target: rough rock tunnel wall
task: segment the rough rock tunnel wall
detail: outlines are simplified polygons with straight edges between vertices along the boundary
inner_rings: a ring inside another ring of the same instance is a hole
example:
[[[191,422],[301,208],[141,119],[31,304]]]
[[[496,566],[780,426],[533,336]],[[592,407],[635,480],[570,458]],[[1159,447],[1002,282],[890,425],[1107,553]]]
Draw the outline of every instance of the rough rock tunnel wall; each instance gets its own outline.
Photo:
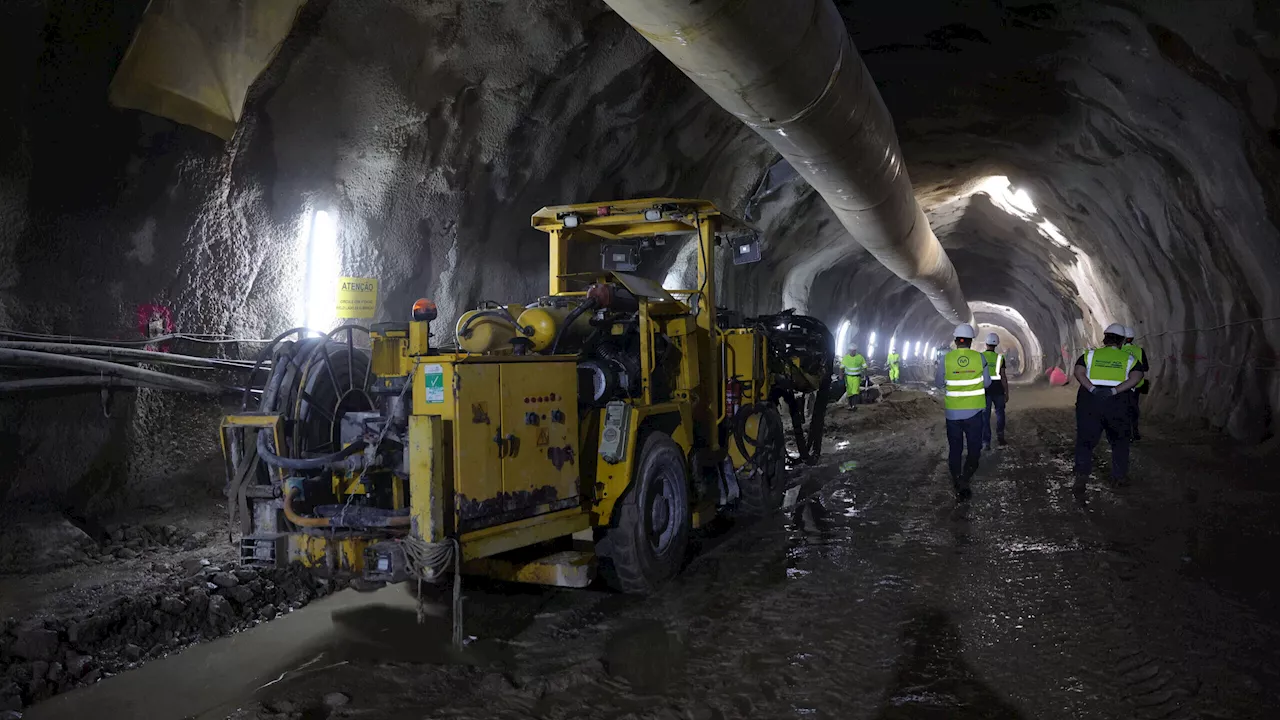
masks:
[[[303,215],[320,208],[337,214],[342,271],[382,279],[382,319],[396,316],[418,296],[436,298],[444,322],[482,299],[530,300],[545,291],[546,246],[527,228],[529,212],[545,204],[660,194],[707,197],[762,230],[766,260],[726,278],[727,301],[750,312],[798,306],[862,338],[876,330],[880,356],[891,336],[943,344],[950,330],[922,297],[873,261],[764,143],[721,110],[600,3],[569,0],[310,0],[273,66],[253,87],[240,133],[229,143],[151,116],[108,108],[105,91],[145,1],[15,0],[0,7],[5,113],[0,114],[0,327],[75,335],[137,338],[136,309],[147,302],[170,307],[179,330],[261,337],[301,320]],[[1136,325],[1154,365],[1153,410],[1204,420],[1253,441],[1273,433],[1280,386],[1274,370],[1280,323],[1253,319],[1280,316],[1277,150],[1280,9],[1248,0],[973,4],[928,0],[899,8],[837,2],[894,118],[918,195],[957,269],[979,319],[1008,329],[1035,370],[1070,361],[1111,320]],[[109,419],[97,395],[0,399],[0,496],[47,501],[88,512],[221,485],[214,432],[219,406],[143,390],[114,398]]]

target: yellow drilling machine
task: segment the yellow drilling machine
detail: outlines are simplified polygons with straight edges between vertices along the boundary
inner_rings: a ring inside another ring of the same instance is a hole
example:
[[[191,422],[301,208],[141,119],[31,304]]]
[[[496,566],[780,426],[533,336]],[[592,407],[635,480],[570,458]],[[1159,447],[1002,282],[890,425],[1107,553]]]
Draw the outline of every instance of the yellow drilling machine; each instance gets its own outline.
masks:
[[[547,207],[533,214],[531,225],[549,241],[549,293],[531,304],[488,302],[462,315],[447,340],[433,338],[434,303],[419,300],[408,321],[341,327],[327,335],[294,328],[266,347],[258,359],[267,379],[245,389],[243,411],[225,417],[221,430],[228,475],[228,505],[244,563],[262,565],[297,563],[366,583],[447,578],[456,572],[522,582],[584,587],[599,573],[620,591],[647,593],[674,575],[684,562],[691,532],[725,511],[758,516],[779,507],[784,490],[785,431],[771,394],[771,377],[795,377],[804,360],[770,352],[770,334],[792,322],[789,315],[733,322],[726,311],[717,316],[715,258],[719,243],[736,262],[759,260],[759,242],[706,201],[663,198]],[[645,253],[678,241],[696,242],[697,276],[692,288],[671,291],[636,272]],[[815,379],[829,370],[815,367],[807,375]],[[810,354],[830,359],[829,346]]]

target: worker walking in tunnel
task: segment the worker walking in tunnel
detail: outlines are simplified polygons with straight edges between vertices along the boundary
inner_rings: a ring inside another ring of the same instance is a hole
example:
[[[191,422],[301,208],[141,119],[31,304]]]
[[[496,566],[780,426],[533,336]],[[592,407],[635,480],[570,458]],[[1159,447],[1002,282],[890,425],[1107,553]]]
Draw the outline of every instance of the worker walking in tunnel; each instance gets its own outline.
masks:
[[[850,344],[847,353],[841,358],[841,364],[845,375],[846,383],[847,401],[849,409],[855,410],[860,401],[863,376],[867,368],[866,358],[858,352],[857,344]]]
[[[889,380],[893,383],[898,383],[900,378],[900,371],[901,357],[895,348],[891,348],[887,358]]]
[[[1125,484],[1129,468],[1130,410],[1129,393],[1142,379],[1147,367],[1122,345],[1128,330],[1120,324],[1111,324],[1104,330],[1103,347],[1090,350],[1077,360],[1073,374],[1080,385],[1076,402],[1077,434],[1075,450],[1073,491],[1082,495],[1091,471],[1093,451],[1104,431],[1112,450],[1111,479],[1117,484]]]
[[[1139,418],[1140,414],[1139,403],[1140,396],[1147,393],[1149,388],[1148,380],[1144,377],[1135,388],[1126,394],[1129,402],[1130,434],[1131,441],[1140,441]],[[1135,332],[1134,327],[1126,327],[1126,336],[1123,348],[1136,358],[1138,363],[1143,366],[1144,373],[1148,370],[1144,349],[1134,344]]]
[[[986,390],[992,383],[986,357],[971,347],[975,336],[974,328],[966,323],[957,326],[954,333],[956,348],[945,353],[938,364],[935,384],[945,392],[944,403],[949,450],[948,463],[957,501],[967,501],[971,496],[970,481],[980,462],[986,413]],[[967,459],[963,457],[966,444],[968,449]]]
[[[1005,446],[1006,410],[1006,402],[1008,395],[1008,383],[1005,365],[1005,356],[997,351],[999,336],[992,331],[986,337],[986,349],[983,353],[986,360],[991,382],[986,389],[986,397],[985,420],[983,424],[983,434],[984,450],[990,450],[992,437],[991,416],[994,409],[996,429],[996,437],[1000,446]]]

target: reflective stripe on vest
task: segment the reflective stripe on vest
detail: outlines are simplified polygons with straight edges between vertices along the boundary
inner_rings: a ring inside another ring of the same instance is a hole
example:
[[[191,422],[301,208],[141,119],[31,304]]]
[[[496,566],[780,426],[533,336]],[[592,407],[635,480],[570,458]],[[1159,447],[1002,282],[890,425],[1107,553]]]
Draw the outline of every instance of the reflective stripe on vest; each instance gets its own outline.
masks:
[[[1144,358],[1144,352],[1141,347],[1131,344],[1126,344],[1121,349],[1130,353],[1137,361],[1141,362]],[[1136,388],[1140,388],[1144,386],[1147,381],[1145,377],[1134,387]]]
[[[1000,380],[1003,365],[1004,355],[993,351],[984,351],[982,354],[987,358],[991,381]]]
[[[842,357],[841,363],[846,376],[860,376],[864,367],[866,366],[866,361],[864,357],[859,354],[855,356],[846,355]]]
[[[1129,352],[1117,347],[1104,347],[1088,351],[1086,358],[1087,377],[1093,385],[1107,387],[1114,387],[1124,383],[1137,361]]]
[[[945,370],[945,382],[946,388],[944,405],[947,410],[982,410],[986,406],[983,376],[983,355],[971,349],[963,348],[947,352],[943,358]]]

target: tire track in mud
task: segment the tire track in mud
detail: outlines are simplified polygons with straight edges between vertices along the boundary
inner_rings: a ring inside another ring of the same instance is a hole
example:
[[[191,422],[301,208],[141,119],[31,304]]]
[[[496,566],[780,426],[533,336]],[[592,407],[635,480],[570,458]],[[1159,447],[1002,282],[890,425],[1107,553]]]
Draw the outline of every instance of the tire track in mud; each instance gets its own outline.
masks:
[[[1016,619],[1013,633],[1004,628],[1003,652],[1055,660],[1054,664],[1027,663],[1038,678],[1028,686],[1025,675],[1008,689],[1031,707],[1040,706],[1085,717],[1195,717],[1190,701],[1194,680],[1147,649],[1150,641],[1133,622],[1142,612],[1128,590],[1140,576],[1133,560],[1115,549],[1091,517],[1090,506],[1116,501],[1115,493],[1090,487],[1090,502],[1071,509],[1068,490],[1071,477],[1070,460],[1073,439],[1064,432],[1063,414],[1034,410],[1023,414],[1024,431],[1014,440],[1021,443],[1001,464],[992,483],[1003,512],[991,515],[984,536],[1001,539],[974,566],[973,587],[997,588],[999,576],[1018,581],[1005,583],[1003,616]]]
[[[922,453],[918,442],[891,442],[827,456],[819,471],[832,477],[786,517],[776,517],[738,531],[714,550],[696,559],[681,577],[661,593],[618,614],[604,615],[591,634],[580,637],[577,649],[534,647],[517,661],[524,666],[541,665],[548,675],[563,677],[598,657],[596,670],[566,688],[558,686],[536,703],[486,703],[483,709],[494,717],[853,717],[869,715],[882,704],[885,685],[900,652],[904,612],[920,581],[919,565],[930,561],[927,553],[903,553],[920,532],[937,533],[930,522],[902,522],[937,510],[929,496],[914,514],[902,515],[899,508],[916,503],[921,483],[935,476],[940,455],[935,441],[932,453]],[[664,678],[656,695],[645,681],[646,671],[626,666],[679,668]],[[461,702],[438,717],[480,717],[481,707]],[[640,649],[615,641],[635,626],[648,626]],[[835,468],[853,456],[859,461],[857,472],[840,475]],[[645,656],[634,663],[628,653]]]
[[[914,417],[880,426],[862,420],[848,451],[829,455],[813,473],[822,480],[793,512],[740,529],[697,559],[672,585],[648,599],[609,597],[569,606],[520,637],[515,659],[505,672],[490,672],[473,690],[427,717],[472,718],[773,718],[1026,717],[1131,718],[1258,717],[1259,686],[1247,700],[1223,703],[1224,688],[1207,693],[1204,678],[1248,689],[1238,669],[1273,650],[1275,625],[1242,651],[1260,628],[1245,609],[1227,606],[1205,583],[1181,576],[1165,557],[1170,549],[1149,539],[1187,519],[1174,514],[1153,530],[1139,517],[1164,511],[1161,497],[1142,497],[1092,484],[1084,506],[1070,494],[1073,419],[1069,409],[1010,408],[1010,445],[985,459],[974,484],[974,502],[958,508],[951,498],[940,417]],[[842,474],[838,468],[847,459],[858,460],[857,470]],[[1139,456],[1138,464],[1159,465],[1158,457]]]

